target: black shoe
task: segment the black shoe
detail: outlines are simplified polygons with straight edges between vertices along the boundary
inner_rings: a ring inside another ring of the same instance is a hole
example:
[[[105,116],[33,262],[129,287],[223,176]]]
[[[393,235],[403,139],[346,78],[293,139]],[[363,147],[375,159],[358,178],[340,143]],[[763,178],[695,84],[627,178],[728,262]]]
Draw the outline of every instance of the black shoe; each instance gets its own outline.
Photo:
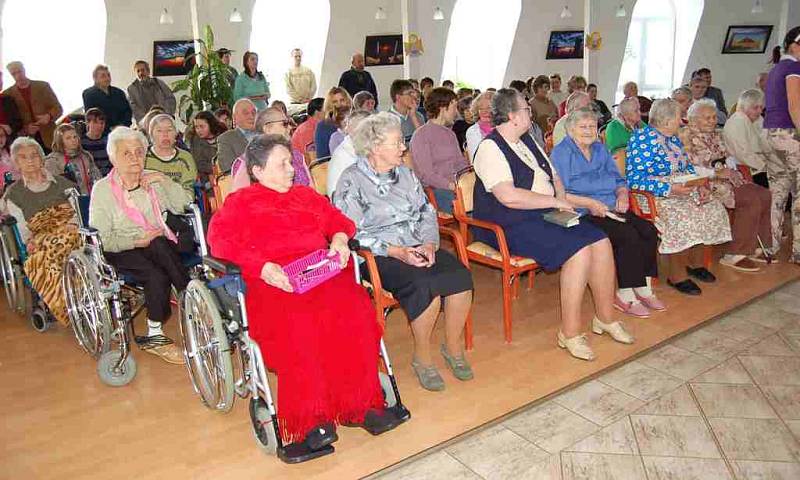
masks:
[[[370,409],[366,414],[363,423],[358,425],[368,432],[373,435],[379,435],[393,429],[405,421],[399,418],[389,411],[385,409],[380,410],[376,409]]]
[[[716,277],[708,270],[705,267],[693,268],[687,266],[686,269],[687,274],[691,276],[700,281],[708,283],[712,283],[716,281]]]
[[[689,279],[680,282],[672,283],[668,278],[667,284],[677,290],[681,293],[688,295],[697,296],[701,294],[702,292],[698,285],[696,283]]]
[[[339,439],[334,425],[330,423],[325,424],[321,424],[309,431],[303,443],[312,451],[319,450],[337,441]]]

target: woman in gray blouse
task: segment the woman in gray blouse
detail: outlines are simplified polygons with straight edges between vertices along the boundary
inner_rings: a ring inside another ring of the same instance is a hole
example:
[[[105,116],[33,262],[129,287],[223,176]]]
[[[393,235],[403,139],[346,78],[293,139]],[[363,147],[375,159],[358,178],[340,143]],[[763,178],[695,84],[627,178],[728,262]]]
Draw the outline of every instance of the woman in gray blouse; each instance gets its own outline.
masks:
[[[393,115],[383,112],[363,120],[351,136],[358,158],[356,163],[344,170],[337,184],[333,199],[334,204],[356,223],[357,230],[356,239],[375,255],[383,286],[398,300],[410,320],[415,343],[412,365],[423,388],[435,391],[443,390],[445,385],[435,366],[430,349],[430,338],[443,300],[444,304],[446,338],[440,350],[448,367],[459,380],[470,380],[473,374],[461,348],[461,336],[471,303],[473,286],[470,272],[450,253],[439,249],[439,237],[436,213],[427,200],[422,186],[411,170],[403,165],[402,155],[405,148],[399,120]]]

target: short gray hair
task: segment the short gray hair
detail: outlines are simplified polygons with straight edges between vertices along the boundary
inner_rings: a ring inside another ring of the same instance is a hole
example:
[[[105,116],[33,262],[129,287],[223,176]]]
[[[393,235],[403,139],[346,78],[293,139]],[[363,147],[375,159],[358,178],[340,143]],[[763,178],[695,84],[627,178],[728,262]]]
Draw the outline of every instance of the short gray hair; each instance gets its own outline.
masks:
[[[253,168],[258,165],[261,168],[265,168],[268,159],[276,147],[282,146],[292,153],[291,143],[284,136],[276,134],[260,134],[251,140],[248,144],[244,152],[246,169],[251,181],[256,184],[257,180],[253,174]]]
[[[690,89],[686,86],[682,86],[677,88],[672,91],[670,96],[673,100],[677,100],[676,96],[677,97],[682,95],[688,97],[686,98],[690,98],[692,97],[692,93]]]
[[[380,112],[363,119],[351,136],[354,147],[357,155],[366,157],[371,154],[376,147],[384,141],[390,131],[401,131],[401,126],[400,119],[394,114],[387,112]]]
[[[269,107],[262,110],[257,113],[255,125],[255,130],[260,133],[262,132],[264,127],[268,122],[267,118],[271,113],[275,113],[279,114],[288,118],[283,111],[283,110],[277,107]]]
[[[491,104],[496,92],[491,90],[488,90],[483,92],[473,99],[470,105],[470,110],[476,122],[478,115],[479,103],[485,100],[489,102],[489,106],[491,109]]]
[[[350,127],[357,128],[361,121],[367,118],[372,115],[372,113],[364,110],[352,110],[348,115],[345,120],[344,124],[346,129],[349,129]]]
[[[129,127],[119,126],[112,130],[108,137],[106,150],[109,158],[116,158],[117,147],[120,142],[132,140],[138,141],[144,149],[148,149],[148,141],[142,132]]]
[[[618,108],[618,114],[621,116],[625,114],[640,111],[640,107],[639,102],[637,97],[631,97],[623,99],[619,104],[617,108]]]
[[[664,126],[668,121],[676,118],[681,111],[681,107],[675,100],[669,99],[659,99],[654,101],[649,112],[649,122],[651,126],[656,127]]]
[[[30,147],[35,147],[40,157],[44,159],[45,155],[42,146],[37,142],[33,139],[29,137],[22,136],[14,140],[10,147],[10,154],[12,158],[15,158],[17,153],[21,148]]]
[[[580,121],[590,118],[597,123],[598,117],[592,108],[588,107],[578,109],[574,110],[567,115],[565,121],[565,127],[568,132],[574,127],[574,125]]]
[[[765,99],[764,93],[759,89],[749,89],[742,92],[739,97],[737,103],[737,109],[743,109],[751,107],[755,105],[764,105]]]
[[[502,88],[495,93],[491,103],[493,124],[498,126],[509,121],[509,115],[513,112],[520,110],[519,103],[526,103],[520,92],[515,89],[507,88]]]
[[[358,92],[353,96],[352,101],[354,110],[362,108],[365,103],[369,100],[375,101],[375,97],[371,92],[364,90]]]
[[[578,102],[584,97],[590,100],[591,104],[591,100],[588,93],[580,91],[574,91],[567,100],[566,107],[566,112],[570,112],[576,110]]]
[[[152,140],[154,129],[160,124],[165,123],[169,123],[172,128],[177,132],[176,124],[174,119],[170,114],[162,113],[158,114],[151,119],[150,120],[148,126],[148,135]]]
[[[693,118],[697,117],[702,109],[708,108],[712,109],[716,112],[717,108],[714,100],[706,98],[702,98],[693,102],[688,109],[687,114],[687,118]]]
[[[10,61],[6,66],[7,70],[9,70],[9,72],[12,68],[16,68],[23,69],[24,71],[24,66],[22,62],[20,61]]]

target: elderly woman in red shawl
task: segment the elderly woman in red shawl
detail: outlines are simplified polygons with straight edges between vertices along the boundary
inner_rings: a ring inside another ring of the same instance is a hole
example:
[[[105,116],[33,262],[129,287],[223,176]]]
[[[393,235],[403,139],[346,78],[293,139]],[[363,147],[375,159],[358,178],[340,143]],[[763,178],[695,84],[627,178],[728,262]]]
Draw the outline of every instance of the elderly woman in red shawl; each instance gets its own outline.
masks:
[[[372,304],[366,292],[354,280],[352,265],[347,265],[349,254],[347,242],[355,233],[355,225],[310,187],[293,185],[292,146],[282,135],[260,135],[250,142],[245,152],[246,167],[253,184],[229,195],[222,209],[211,220],[208,237],[213,255],[240,265],[247,286],[246,301],[251,335],[264,352],[265,361],[279,378],[278,413],[282,437],[291,441],[302,441],[312,450],[321,449],[337,440],[334,424],[357,425],[376,435],[392,429],[404,421],[385,409],[377,369],[377,358],[381,333],[374,317]],[[338,254],[345,270],[304,294],[294,293],[282,266],[324,247]]]

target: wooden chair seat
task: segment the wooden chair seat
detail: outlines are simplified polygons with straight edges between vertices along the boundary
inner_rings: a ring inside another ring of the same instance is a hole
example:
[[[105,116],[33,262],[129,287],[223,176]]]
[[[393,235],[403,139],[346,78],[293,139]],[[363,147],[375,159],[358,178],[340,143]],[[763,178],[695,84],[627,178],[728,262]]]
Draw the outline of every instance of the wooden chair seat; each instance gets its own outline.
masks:
[[[503,256],[499,251],[482,242],[472,242],[466,247],[469,252],[491,258],[499,262],[503,262]],[[523,267],[537,264],[536,261],[530,258],[529,258],[512,255],[510,257],[510,262],[513,267]]]

